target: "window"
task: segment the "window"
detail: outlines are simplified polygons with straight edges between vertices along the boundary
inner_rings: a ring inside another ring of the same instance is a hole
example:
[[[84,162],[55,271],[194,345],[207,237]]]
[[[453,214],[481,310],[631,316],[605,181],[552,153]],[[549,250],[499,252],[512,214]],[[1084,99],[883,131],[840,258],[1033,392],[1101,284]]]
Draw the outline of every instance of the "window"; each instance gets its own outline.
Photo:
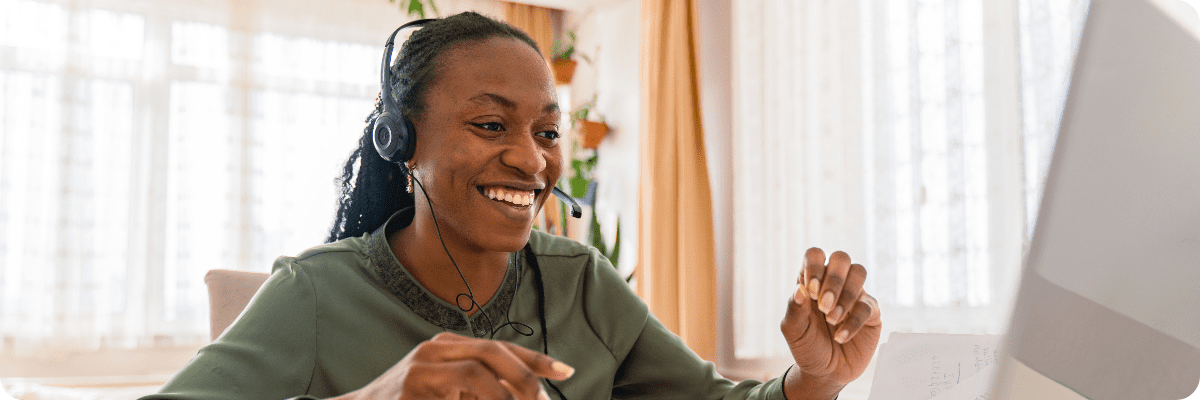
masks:
[[[866,0],[847,2],[742,0],[734,3],[733,205],[734,215],[733,349],[737,360],[791,360],[783,340],[763,340],[780,335],[777,327],[793,285],[800,268],[803,252],[810,247],[847,251],[854,260],[868,267],[867,289],[880,301],[885,317],[884,332],[1000,333],[1005,327],[1023,249],[1037,204],[1070,63],[1086,3],[1031,0],[1011,3],[976,0]]]
[[[267,272],[276,256],[294,254],[324,241],[336,207],[335,178],[360,137],[378,91],[380,43],[405,17],[388,2],[334,2],[277,10],[256,2],[116,1],[98,5],[36,0],[0,0],[0,215],[0,354],[22,356],[47,350],[64,351],[202,344],[208,341],[208,300],[202,278],[210,268]],[[346,13],[328,13],[336,5]]]

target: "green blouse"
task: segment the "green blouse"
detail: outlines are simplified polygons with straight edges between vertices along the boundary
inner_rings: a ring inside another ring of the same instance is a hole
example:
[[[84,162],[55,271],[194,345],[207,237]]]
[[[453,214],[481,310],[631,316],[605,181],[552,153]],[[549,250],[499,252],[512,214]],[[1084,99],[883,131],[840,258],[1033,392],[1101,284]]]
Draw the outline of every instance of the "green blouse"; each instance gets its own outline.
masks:
[[[409,275],[390,250],[385,235],[411,223],[411,208],[396,213],[376,232],[312,248],[297,256],[277,258],[271,275],[240,316],[217,340],[205,347],[156,394],[141,399],[249,399],[328,398],[362,388],[403,358],[414,346],[446,330],[465,336],[488,337],[491,327],[517,321],[533,328],[533,336],[523,336],[511,327],[500,327],[491,338],[512,342],[540,352],[543,338],[537,310],[538,290],[523,251],[513,254],[503,286],[483,308],[493,320],[490,324],[481,312],[468,317],[461,309],[434,296]],[[543,274],[549,355],[574,367],[577,372],[569,379],[554,384],[570,399],[784,399],[780,377],[764,383],[748,380],[736,385],[717,374],[714,365],[699,358],[674,334],[665,328],[597,250],[564,238],[533,231],[529,242]]]

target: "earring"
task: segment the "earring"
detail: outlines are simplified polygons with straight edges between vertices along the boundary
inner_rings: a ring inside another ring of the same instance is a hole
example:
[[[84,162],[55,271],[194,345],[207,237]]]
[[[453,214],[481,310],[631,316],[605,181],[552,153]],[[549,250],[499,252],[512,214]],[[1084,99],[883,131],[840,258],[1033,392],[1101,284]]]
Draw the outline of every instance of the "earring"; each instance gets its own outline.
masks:
[[[406,189],[409,194],[414,193],[413,178],[413,170],[414,166],[407,166],[408,171],[407,176],[407,185]]]

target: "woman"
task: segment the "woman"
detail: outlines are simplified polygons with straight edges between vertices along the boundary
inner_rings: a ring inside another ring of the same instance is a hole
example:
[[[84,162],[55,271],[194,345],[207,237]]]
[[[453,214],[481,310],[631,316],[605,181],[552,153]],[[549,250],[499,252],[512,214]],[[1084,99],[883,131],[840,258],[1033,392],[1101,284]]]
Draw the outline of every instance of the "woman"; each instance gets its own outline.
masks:
[[[781,327],[797,363],[782,376],[765,383],[746,381],[736,385],[722,378],[652,316],[602,255],[576,242],[531,230],[534,219],[563,171],[558,139],[560,110],[550,72],[531,38],[511,27],[471,12],[424,24],[401,47],[382,100],[343,172],[343,197],[329,241],[294,257],[279,257],[270,278],[241,317],[152,398],[276,398],[412,399],[435,398],[531,399],[558,398],[738,398],[829,399],[864,370],[877,344],[880,331],[878,306],[862,289],[865,270],[839,251],[827,258],[819,248],[805,254],[802,276]],[[376,128],[376,120],[392,118],[402,125],[406,116],[415,131],[415,148],[393,152]]]

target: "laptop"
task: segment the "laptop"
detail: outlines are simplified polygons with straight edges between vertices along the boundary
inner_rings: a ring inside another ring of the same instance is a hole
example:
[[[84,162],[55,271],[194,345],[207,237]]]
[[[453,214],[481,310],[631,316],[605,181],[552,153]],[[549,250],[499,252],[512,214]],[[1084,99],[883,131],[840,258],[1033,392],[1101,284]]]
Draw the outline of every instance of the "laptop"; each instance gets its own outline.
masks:
[[[1004,353],[990,393],[982,399],[1181,399],[1192,395],[1200,381],[1200,41],[1174,17],[1148,0],[1093,0],[1084,26],[1038,218],[1023,270]]]

